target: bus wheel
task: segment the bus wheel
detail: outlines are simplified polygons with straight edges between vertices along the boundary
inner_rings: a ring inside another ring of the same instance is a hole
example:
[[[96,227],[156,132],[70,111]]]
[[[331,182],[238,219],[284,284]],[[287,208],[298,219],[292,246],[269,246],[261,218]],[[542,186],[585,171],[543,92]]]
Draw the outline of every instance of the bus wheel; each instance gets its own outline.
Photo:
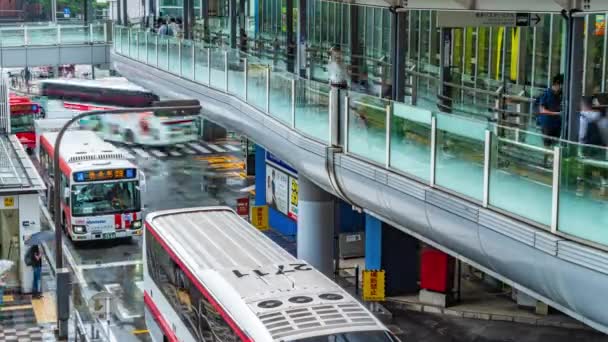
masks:
[[[129,144],[133,144],[134,142],[134,135],[132,131],[131,130],[127,130],[124,134],[124,141]]]

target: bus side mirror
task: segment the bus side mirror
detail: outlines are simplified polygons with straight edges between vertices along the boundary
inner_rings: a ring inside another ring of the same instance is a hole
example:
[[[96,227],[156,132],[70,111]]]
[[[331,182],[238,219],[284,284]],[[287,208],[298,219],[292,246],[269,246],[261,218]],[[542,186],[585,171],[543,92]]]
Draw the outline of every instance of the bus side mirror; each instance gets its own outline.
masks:
[[[146,179],[145,174],[143,171],[139,171],[139,188],[140,192],[146,192],[146,187],[147,189],[146,183]]]

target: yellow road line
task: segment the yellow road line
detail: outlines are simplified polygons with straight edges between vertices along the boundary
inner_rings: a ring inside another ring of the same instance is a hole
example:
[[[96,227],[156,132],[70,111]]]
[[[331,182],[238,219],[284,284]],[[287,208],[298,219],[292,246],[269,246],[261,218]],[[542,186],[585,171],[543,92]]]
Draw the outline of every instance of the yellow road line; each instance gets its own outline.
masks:
[[[9,302],[13,302],[14,300],[14,296],[12,295],[4,295],[3,298],[3,302],[5,303]]]
[[[14,311],[27,309],[31,309],[33,305],[29,304],[25,304],[27,305],[22,305],[6,306],[1,308],[0,311]]]
[[[145,329],[140,329],[142,330],[134,330],[131,332],[135,335],[141,334],[145,334],[149,333],[149,330]]]

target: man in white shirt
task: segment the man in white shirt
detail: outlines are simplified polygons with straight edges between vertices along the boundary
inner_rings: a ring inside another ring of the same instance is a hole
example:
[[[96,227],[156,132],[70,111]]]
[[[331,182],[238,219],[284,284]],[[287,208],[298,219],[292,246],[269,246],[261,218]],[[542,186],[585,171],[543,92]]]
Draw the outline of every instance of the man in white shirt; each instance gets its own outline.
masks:
[[[342,89],[347,89],[347,74],[346,69],[343,63],[342,54],[339,47],[335,47],[330,50],[330,61],[327,67],[328,69],[330,85]]]

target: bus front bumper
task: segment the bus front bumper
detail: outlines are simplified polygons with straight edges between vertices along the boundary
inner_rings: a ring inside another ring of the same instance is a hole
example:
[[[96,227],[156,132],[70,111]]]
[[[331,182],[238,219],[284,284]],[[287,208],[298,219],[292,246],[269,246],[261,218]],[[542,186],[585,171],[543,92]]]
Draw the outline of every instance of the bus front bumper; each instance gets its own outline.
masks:
[[[114,239],[127,238],[135,236],[141,236],[143,231],[140,227],[139,229],[126,229],[120,230],[113,232],[99,232],[95,231],[83,233],[71,233],[72,240],[77,241],[105,240]]]

